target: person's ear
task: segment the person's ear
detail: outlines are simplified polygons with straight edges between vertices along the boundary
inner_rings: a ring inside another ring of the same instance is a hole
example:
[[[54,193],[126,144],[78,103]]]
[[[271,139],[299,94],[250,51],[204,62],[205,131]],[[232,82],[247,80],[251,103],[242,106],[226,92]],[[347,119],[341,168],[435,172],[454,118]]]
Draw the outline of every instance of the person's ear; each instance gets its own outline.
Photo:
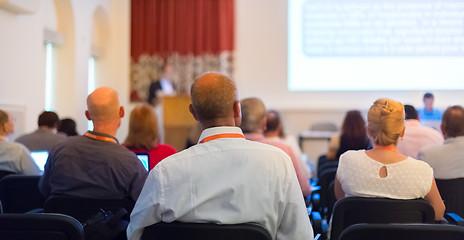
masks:
[[[446,140],[446,134],[443,124],[440,124],[440,129],[442,133]]]
[[[196,121],[200,121],[199,120],[193,108],[192,104],[189,104],[189,111],[192,115]]]
[[[404,137],[406,127],[404,125],[403,129],[400,134],[400,137]]]
[[[119,117],[122,118],[125,116],[125,111],[123,106],[120,106],[119,113]]]
[[[241,112],[241,108],[240,101],[238,100],[234,103],[233,107],[234,117],[235,126],[240,128],[242,116]]]
[[[85,113],[86,118],[90,121],[91,121],[91,118],[88,110],[86,110]]]

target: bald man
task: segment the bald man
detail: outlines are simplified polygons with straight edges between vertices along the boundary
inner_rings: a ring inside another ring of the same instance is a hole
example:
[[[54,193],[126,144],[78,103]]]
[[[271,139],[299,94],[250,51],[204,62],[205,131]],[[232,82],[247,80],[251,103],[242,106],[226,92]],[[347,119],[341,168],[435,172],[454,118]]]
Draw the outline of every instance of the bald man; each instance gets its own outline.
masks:
[[[107,87],[102,87],[97,89],[87,97],[87,104],[86,117],[93,122],[94,130],[86,132],[83,136],[69,137],[57,145],[50,151],[48,160],[45,166],[44,173],[39,182],[39,189],[44,196],[55,195],[67,195],[90,198],[113,199],[129,198],[135,201],[139,195],[148,174],[143,165],[131,151],[120,145],[115,136],[124,115],[124,109],[120,104],[117,92]]]
[[[241,122],[241,113],[235,85],[229,78],[218,73],[206,73],[195,80],[191,88],[191,103],[189,109],[195,119],[199,121],[203,130],[198,144],[163,160],[150,173],[132,213],[127,235],[130,240],[140,239],[145,227],[160,222],[211,222],[225,224],[252,222],[260,224],[268,230],[273,239],[313,239],[313,233],[305,205],[291,159],[281,149],[265,144],[246,140],[239,126]]]

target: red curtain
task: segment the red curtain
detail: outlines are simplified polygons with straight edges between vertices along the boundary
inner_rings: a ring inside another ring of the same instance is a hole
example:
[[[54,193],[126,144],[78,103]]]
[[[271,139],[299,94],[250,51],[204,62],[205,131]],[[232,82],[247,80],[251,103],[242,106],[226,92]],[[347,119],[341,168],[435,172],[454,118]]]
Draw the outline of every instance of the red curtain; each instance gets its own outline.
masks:
[[[218,54],[224,51],[232,51],[234,47],[234,0],[132,0],[131,31],[131,56],[133,60],[137,62],[142,53],[150,56],[157,55],[165,58],[174,53],[182,55],[192,54],[196,56],[206,54]]]

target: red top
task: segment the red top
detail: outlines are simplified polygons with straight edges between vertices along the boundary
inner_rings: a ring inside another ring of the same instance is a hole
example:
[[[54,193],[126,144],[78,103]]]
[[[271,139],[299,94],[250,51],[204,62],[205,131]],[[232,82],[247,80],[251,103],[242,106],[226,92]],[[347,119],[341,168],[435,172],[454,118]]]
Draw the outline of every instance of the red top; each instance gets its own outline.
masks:
[[[141,154],[148,153],[149,157],[149,170],[150,170],[163,159],[177,152],[175,148],[169,145],[162,144],[158,144],[157,147],[149,150],[141,148],[136,148],[126,147],[133,152],[137,154]]]

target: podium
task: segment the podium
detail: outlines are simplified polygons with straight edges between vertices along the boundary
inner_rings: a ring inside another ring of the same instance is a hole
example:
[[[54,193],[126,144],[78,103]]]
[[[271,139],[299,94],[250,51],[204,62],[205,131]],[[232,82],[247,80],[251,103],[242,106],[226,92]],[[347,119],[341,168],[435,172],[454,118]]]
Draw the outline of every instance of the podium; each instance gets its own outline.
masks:
[[[178,151],[185,149],[189,133],[191,128],[197,124],[197,121],[193,117],[189,111],[189,104],[191,103],[190,96],[184,95],[177,96],[166,96],[162,98],[162,111],[163,117],[164,139],[164,143],[172,146]]]

